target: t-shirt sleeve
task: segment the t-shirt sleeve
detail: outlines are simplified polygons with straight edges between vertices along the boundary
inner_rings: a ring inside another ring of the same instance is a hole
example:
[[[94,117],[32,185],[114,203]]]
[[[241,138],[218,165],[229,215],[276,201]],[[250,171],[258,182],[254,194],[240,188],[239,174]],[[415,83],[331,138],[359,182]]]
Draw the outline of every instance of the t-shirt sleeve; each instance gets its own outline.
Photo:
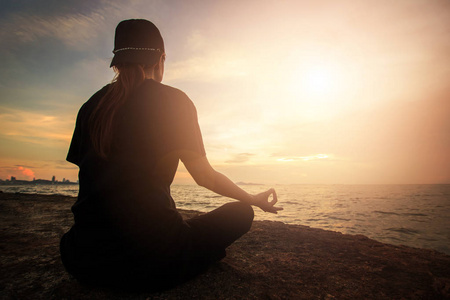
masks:
[[[86,151],[86,146],[88,143],[87,139],[88,135],[86,131],[87,125],[86,125],[89,112],[93,106],[93,101],[98,101],[105,94],[108,89],[109,85],[107,85],[97,92],[86,102],[82,105],[77,115],[76,123],[69,150],[67,155],[66,160],[79,166],[84,154],[83,151]]]
[[[82,141],[81,140],[81,130],[80,128],[81,124],[80,120],[82,112],[82,107],[77,115],[77,119],[74,132],[72,138],[66,160],[77,165],[79,165],[80,157],[80,150]]]
[[[179,115],[178,125],[175,133],[177,142],[177,148],[179,154],[179,158],[183,161],[187,161],[201,157],[206,155],[205,151],[201,132],[198,121],[197,111],[194,105],[190,99],[186,97],[186,101],[182,104],[183,108]]]

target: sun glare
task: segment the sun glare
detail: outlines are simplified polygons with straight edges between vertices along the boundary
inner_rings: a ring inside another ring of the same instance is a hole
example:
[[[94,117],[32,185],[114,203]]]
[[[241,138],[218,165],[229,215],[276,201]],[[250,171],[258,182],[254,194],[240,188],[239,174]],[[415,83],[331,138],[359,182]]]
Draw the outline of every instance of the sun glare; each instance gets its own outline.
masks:
[[[354,101],[356,92],[360,85],[361,78],[356,76],[360,70],[356,64],[350,61],[344,55],[331,55],[328,53],[293,53],[289,58],[289,62],[284,69],[286,75],[284,85],[286,94],[285,107],[295,117],[304,121],[315,121],[328,119],[345,111],[353,109],[352,101]]]
[[[338,91],[342,74],[339,74],[337,67],[331,64],[319,63],[310,63],[308,64],[302,64],[293,70],[291,79],[289,84],[289,88],[294,95],[306,97],[312,101],[321,100],[330,101]]]
[[[328,94],[332,92],[334,88],[333,84],[337,81],[333,77],[331,70],[319,66],[310,70],[306,72],[304,80],[305,82],[306,91],[313,95],[321,95]]]

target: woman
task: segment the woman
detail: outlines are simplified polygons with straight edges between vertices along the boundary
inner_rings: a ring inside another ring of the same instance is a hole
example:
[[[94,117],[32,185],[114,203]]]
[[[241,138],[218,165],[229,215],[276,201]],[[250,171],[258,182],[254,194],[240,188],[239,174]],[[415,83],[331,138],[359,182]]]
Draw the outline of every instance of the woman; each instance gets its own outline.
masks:
[[[90,284],[152,289],[164,289],[184,281],[199,273],[212,263],[224,257],[226,248],[250,229],[253,218],[252,205],[274,214],[281,209],[274,206],[277,200],[274,189],[255,195],[250,195],[212,168],[207,160],[197,119],[196,109],[190,99],[181,91],[162,84],[165,56],[164,43],[159,31],[154,24],[146,20],[124,20],[116,28],[114,55],[111,65],[117,71],[114,81],[94,94],[80,109],[67,160],[79,166],[79,196],[72,208],[75,224],[61,239],[61,257],[66,270],[80,281]],[[184,221],[177,211],[170,193],[170,187],[176,171],[180,159],[198,184],[217,193],[240,201],[226,204],[210,213]],[[273,195],[273,200],[269,201],[269,195]]]

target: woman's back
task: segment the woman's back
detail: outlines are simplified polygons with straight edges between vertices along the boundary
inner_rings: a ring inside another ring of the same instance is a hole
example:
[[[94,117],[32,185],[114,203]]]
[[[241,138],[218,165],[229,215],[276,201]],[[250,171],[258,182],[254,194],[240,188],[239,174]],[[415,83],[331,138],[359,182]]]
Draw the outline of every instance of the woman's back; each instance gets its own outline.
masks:
[[[280,208],[274,207],[276,196],[274,189],[255,195],[250,195],[222,174],[214,170],[207,160],[198,123],[196,110],[191,100],[181,91],[160,83],[163,77],[165,56],[163,41],[157,28],[151,22],[144,20],[125,20],[117,26],[113,60],[111,64],[119,74],[113,83],[103,88],[84,104],[80,110],[67,159],[79,166],[79,196],[72,208],[76,224],[61,238],[61,256],[66,269],[78,279],[96,284],[119,285],[137,284],[159,289],[188,279],[204,269],[210,264],[223,258],[227,247],[250,229],[254,215],[251,205],[256,205],[266,211],[276,213]],[[169,192],[180,159],[197,183],[217,193],[240,201],[225,204],[209,213],[184,221],[176,209],[174,201]],[[268,201],[270,194],[274,197],[273,201]]]
[[[145,80],[116,113],[113,132],[114,142],[108,159],[103,159],[93,150],[88,129],[89,118],[108,86],[96,93],[80,110],[74,135],[67,159],[80,167],[79,179],[80,191],[78,199],[72,209],[77,226],[95,225],[110,230],[117,228],[129,235],[133,232],[145,232],[149,234],[161,226],[166,226],[164,232],[169,235],[169,229],[177,230],[176,224],[180,223],[180,218],[175,209],[175,204],[170,194],[170,187],[180,159],[205,155],[194,105],[183,92],[152,80]],[[176,231],[171,236],[177,236]]]

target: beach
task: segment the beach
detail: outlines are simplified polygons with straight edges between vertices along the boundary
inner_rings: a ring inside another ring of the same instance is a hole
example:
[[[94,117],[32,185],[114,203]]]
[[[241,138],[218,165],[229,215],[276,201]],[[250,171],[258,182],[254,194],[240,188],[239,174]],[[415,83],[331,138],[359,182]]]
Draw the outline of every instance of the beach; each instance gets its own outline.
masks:
[[[0,295],[2,299],[196,299],[450,299],[450,256],[433,250],[381,243],[361,235],[351,235],[299,225],[289,225],[273,221],[255,221],[250,232],[227,249],[227,257],[212,267],[205,273],[174,289],[157,293],[135,293],[83,286],[65,272],[59,257],[59,239],[72,225],[73,219],[70,209],[76,198],[66,196],[13,193],[0,193],[1,235],[1,260]],[[188,217],[200,214],[196,211],[182,210],[183,217]]]

